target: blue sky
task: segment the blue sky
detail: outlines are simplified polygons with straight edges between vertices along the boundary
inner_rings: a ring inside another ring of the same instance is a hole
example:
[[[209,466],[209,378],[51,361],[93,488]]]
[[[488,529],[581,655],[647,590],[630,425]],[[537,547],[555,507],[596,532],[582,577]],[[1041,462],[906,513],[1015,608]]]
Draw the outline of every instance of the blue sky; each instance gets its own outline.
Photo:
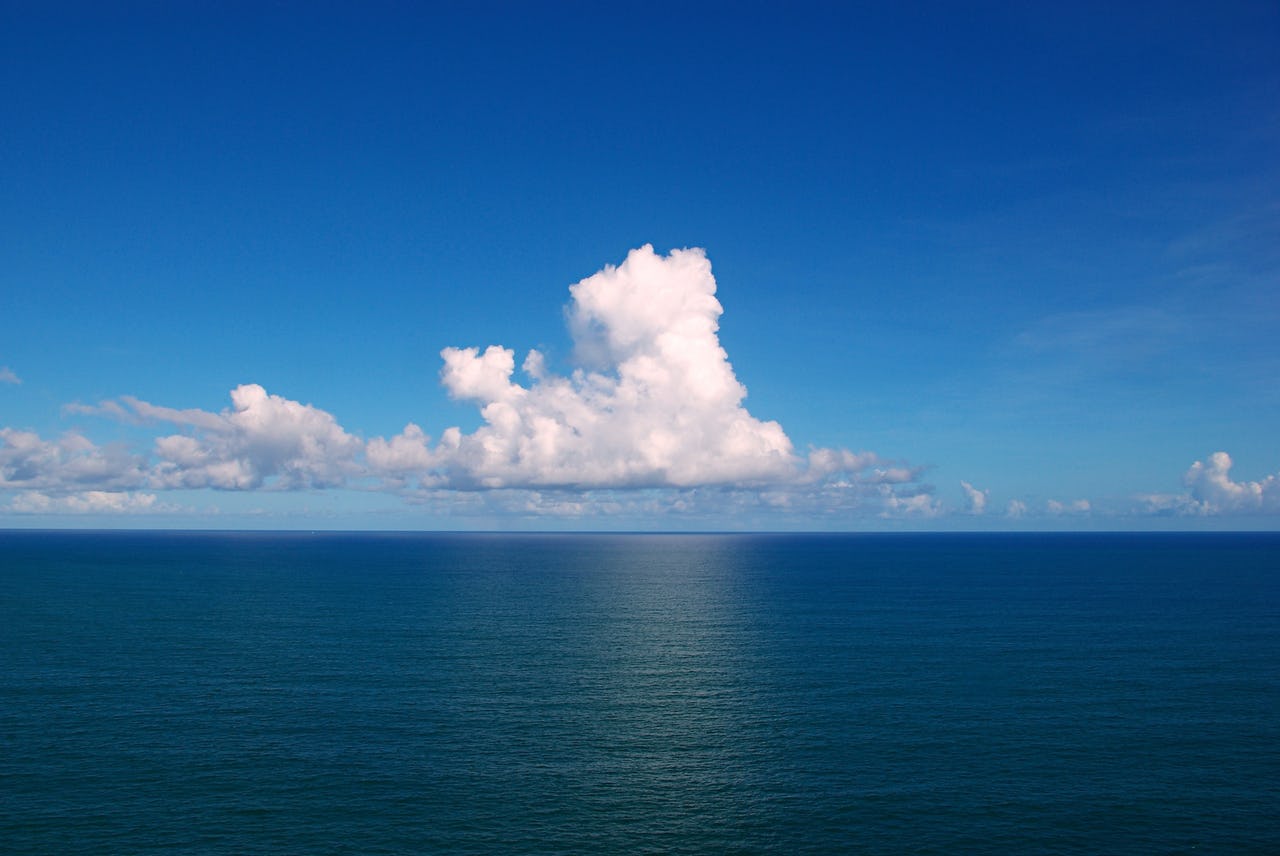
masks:
[[[4,4],[0,14],[4,131],[0,136],[0,526],[173,526],[395,528],[1276,528],[1280,507],[1280,7],[1263,2],[1095,4],[544,4]],[[542,380],[521,369],[531,348],[542,354]]]

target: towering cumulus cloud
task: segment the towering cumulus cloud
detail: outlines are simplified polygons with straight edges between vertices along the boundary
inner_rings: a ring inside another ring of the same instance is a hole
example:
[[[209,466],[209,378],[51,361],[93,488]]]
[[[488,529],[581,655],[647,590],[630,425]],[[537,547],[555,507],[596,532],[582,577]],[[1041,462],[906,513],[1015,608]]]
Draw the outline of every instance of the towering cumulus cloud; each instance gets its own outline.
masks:
[[[1280,511],[1280,478],[1273,474],[1260,481],[1236,482],[1229,476],[1233,463],[1231,457],[1225,452],[1220,451],[1210,455],[1207,462],[1195,461],[1184,476],[1184,482],[1189,489],[1192,506],[1198,513],[1209,514],[1236,511]]]
[[[469,436],[449,428],[430,460],[453,484],[489,487],[530,486],[599,487],[674,486],[775,482],[795,475],[800,464],[780,424],[756,419],[741,405],[747,391],[737,379],[717,336],[721,308],[709,261],[701,249],[675,250],[663,258],[648,245],[632,251],[619,267],[610,266],[572,286],[569,320],[582,366],[567,377],[547,373],[542,353],[531,350],[521,365],[530,385],[514,383],[515,353],[503,347],[443,349],[442,382],[453,397],[478,402],[485,424]],[[398,441],[402,454],[414,426],[379,449],[388,455]]]

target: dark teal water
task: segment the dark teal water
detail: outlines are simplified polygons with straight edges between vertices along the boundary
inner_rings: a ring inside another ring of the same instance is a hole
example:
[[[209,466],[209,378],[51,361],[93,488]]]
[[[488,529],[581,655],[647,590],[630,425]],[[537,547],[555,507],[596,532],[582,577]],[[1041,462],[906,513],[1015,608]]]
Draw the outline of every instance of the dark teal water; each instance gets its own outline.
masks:
[[[777,536],[110,534],[0,532],[0,851],[18,853],[976,853],[1275,853],[1280,851],[1280,540],[1275,535]]]

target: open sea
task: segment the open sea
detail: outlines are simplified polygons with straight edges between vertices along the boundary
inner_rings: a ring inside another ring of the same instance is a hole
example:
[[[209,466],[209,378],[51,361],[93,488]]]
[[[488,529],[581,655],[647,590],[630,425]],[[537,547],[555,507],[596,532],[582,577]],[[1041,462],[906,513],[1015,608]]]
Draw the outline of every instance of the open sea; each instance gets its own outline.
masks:
[[[1280,853],[1280,536],[1272,534],[874,535],[601,535],[0,532],[0,853],[497,853]]]

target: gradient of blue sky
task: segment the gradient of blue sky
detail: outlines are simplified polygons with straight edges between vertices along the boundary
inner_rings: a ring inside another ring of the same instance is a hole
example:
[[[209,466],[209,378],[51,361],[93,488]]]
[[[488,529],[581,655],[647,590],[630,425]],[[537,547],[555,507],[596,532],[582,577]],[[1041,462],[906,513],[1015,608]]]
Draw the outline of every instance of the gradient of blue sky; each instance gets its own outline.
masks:
[[[170,408],[221,411],[232,388],[247,382],[326,411],[358,437],[393,436],[412,420],[431,434],[481,424],[476,406],[450,399],[440,382],[441,348],[501,344],[522,355],[537,346],[561,374],[573,359],[564,314],[569,286],[642,245],[706,248],[724,308],[719,335],[756,419],[778,421],[796,446],[864,450],[918,467],[937,504],[926,526],[1277,525],[1276,514],[1154,517],[1142,496],[1179,497],[1191,463],[1228,451],[1237,481],[1265,483],[1280,461],[1280,6],[1259,2],[1099,4],[546,4],[3,4],[0,8],[0,80],[4,94],[0,208],[0,427],[143,449],[157,431],[66,408],[130,396]],[[390,491],[161,491],[157,505],[190,510],[126,518],[131,525],[203,525],[244,525],[547,526],[852,528],[897,524],[874,508],[827,517],[731,507],[683,521],[669,503],[616,515],[527,516],[496,506],[478,517],[407,503]],[[0,525],[108,525],[111,516],[20,513],[16,489],[0,489]],[[1050,521],[1047,503],[1083,500],[1091,513]],[[968,514],[962,481],[988,492],[986,515]],[[1012,501],[1028,507],[1022,520],[1002,515]]]

